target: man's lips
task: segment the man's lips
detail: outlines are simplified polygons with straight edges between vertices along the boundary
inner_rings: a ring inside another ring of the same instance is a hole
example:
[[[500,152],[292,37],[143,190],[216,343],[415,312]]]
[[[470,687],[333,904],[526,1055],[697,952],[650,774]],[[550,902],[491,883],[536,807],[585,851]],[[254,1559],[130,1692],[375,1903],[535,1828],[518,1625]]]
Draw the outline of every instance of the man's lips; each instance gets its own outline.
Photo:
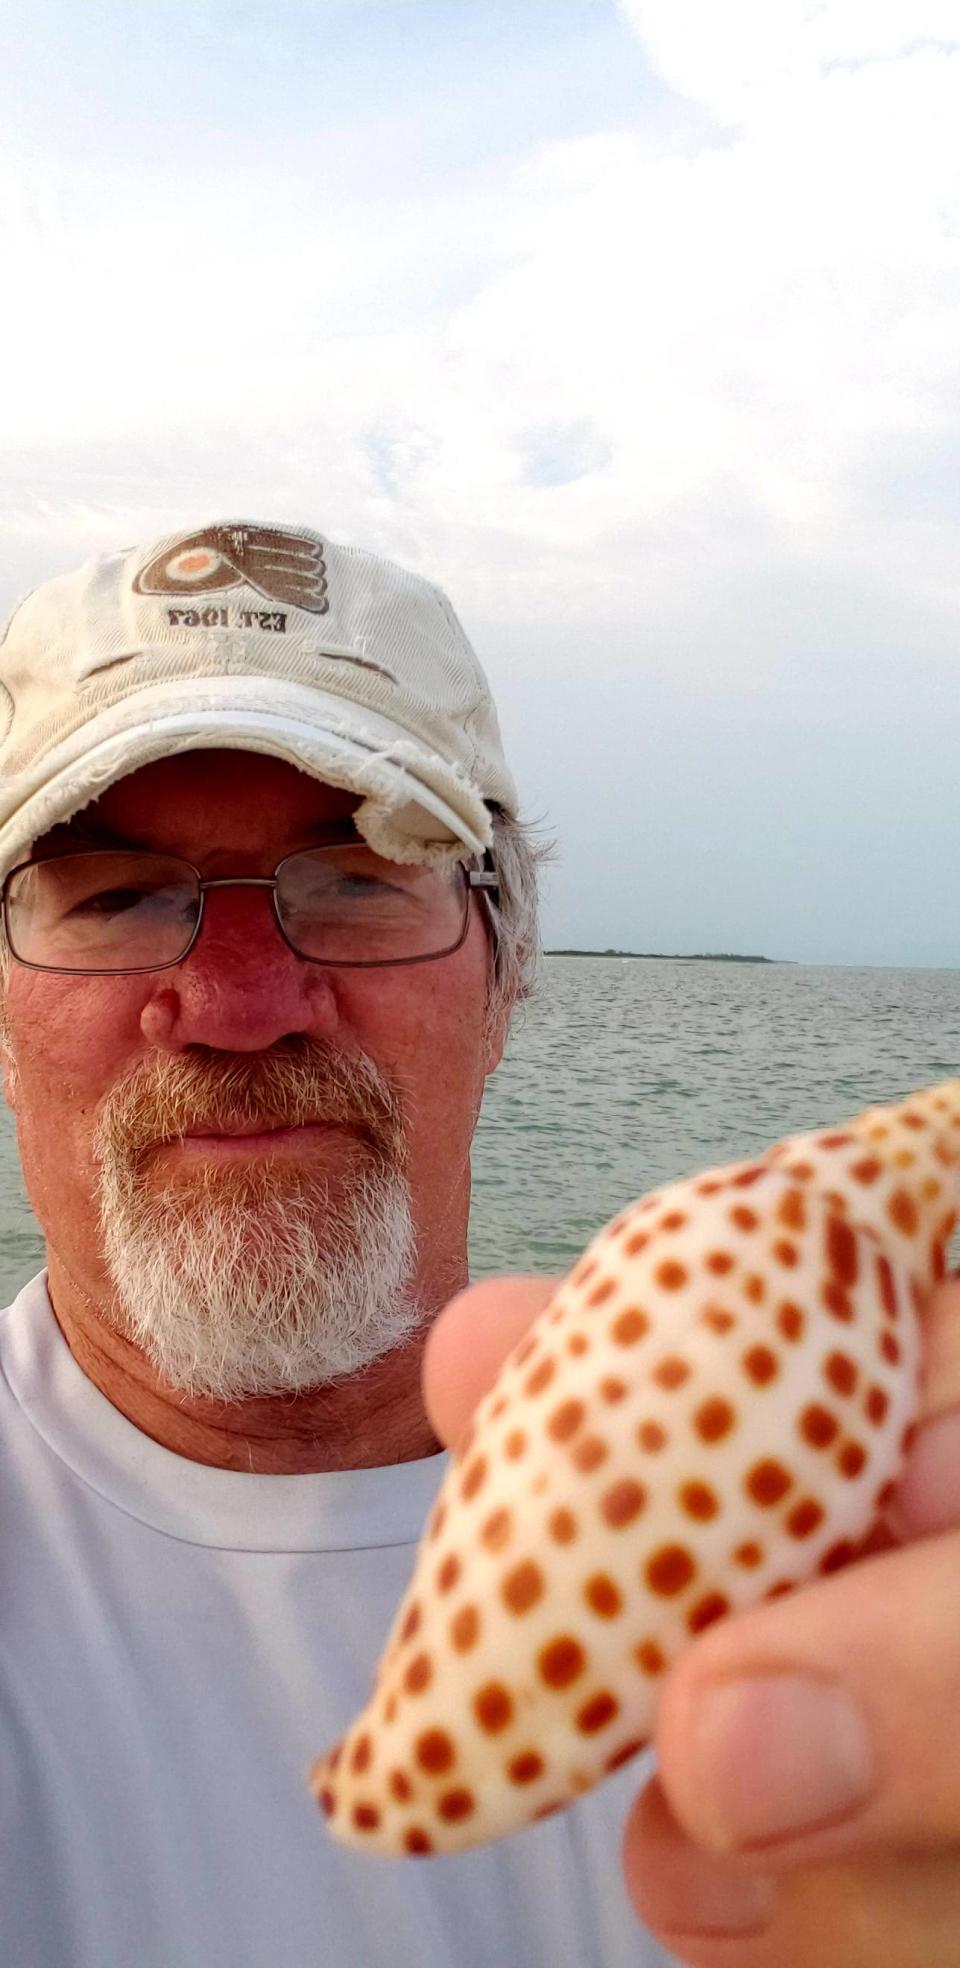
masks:
[[[244,1125],[228,1129],[209,1129],[194,1127],[175,1137],[168,1138],[164,1146],[180,1148],[188,1152],[235,1154],[301,1148],[346,1125],[330,1121],[316,1120],[297,1124],[279,1123]]]

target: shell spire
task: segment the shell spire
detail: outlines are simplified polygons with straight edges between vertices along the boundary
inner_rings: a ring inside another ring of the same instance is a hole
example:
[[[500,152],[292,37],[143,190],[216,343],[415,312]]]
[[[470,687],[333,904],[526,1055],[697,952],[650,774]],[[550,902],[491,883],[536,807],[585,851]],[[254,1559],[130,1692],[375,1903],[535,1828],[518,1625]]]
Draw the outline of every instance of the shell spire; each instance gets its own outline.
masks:
[[[944,1274],[960,1184],[960,1079],[832,1128],[789,1138],[754,1160],[680,1180],[630,1206],[596,1237],[501,1370],[454,1454],[421,1542],[411,1583],[393,1623],[370,1702],[339,1744],[314,1766],[309,1780],[335,1837],[361,1850],[400,1856],[466,1850],[561,1809],[649,1742],[665,1671],[709,1623],[853,1560],[889,1502],[918,1410],[919,1309],[924,1291]]]

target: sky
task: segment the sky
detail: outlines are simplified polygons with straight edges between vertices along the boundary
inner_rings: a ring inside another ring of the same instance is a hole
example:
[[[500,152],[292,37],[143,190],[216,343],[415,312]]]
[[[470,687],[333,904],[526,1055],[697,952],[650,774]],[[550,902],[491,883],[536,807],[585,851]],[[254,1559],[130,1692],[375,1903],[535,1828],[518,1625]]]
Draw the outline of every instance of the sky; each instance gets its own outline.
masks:
[[[289,519],[401,560],[445,587],[490,677],[524,814],[556,843],[543,916],[547,946],[745,952],[827,964],[960,966],[960,691],[960,17],[955,0],[545,0],[86,0],[36,0],[0,15],[4,111],[0,134],[0,612],[36,583],[97,553],[217,518]]]

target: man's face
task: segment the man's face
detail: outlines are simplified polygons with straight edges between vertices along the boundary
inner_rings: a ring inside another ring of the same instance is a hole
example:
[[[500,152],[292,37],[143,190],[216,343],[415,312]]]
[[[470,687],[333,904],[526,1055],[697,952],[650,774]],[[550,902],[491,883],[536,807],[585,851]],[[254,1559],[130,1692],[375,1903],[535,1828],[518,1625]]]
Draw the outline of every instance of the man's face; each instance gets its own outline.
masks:
[[[490,963],[489,941],[475,905],[466,942],[451,956],[412,966],[336,970],[298,959],[281,937],[267,889],[208,891],[201,935],[186,958],[171,969],[135,975],[75,976],[11,967],[6,1010],[13,1069],[6,1072],[28,1194],[48,1242],[52,1268],[148,1354],[173,1384],[227,1398],[310,1385],[358,1367],[394,1345],[463,1282],[470,1147],[484,1082],[503,1048],[485,1019]],[[350,816],[358,801],[277,761],[251,753],[207,752],[158,761],[112,787],[68,829],[54,830],[35,854],[100,841],[180,854],[209,876],[271,875],[284,854],[353,834]]]

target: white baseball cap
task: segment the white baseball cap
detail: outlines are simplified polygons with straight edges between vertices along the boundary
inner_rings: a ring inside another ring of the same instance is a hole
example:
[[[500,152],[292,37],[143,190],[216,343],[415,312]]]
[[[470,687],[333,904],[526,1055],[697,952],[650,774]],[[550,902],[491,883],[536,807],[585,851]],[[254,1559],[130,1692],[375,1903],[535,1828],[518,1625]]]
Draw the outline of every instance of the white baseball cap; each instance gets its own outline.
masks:
[[[487,679],[445,594],[430,582],[370,553],[331,542],[305,527],[224,521],[97,559],[34,590],[15,610],[0,638],[0,878],[49,828],[67,820],[116,781],[160,756],[203,747],[249,750],[283,758],[318,779],[361,795],[355,825],[374,850],[395,861],[444,862],[481,853],[491,842],[490,802],[515,815],[517,803]]]

